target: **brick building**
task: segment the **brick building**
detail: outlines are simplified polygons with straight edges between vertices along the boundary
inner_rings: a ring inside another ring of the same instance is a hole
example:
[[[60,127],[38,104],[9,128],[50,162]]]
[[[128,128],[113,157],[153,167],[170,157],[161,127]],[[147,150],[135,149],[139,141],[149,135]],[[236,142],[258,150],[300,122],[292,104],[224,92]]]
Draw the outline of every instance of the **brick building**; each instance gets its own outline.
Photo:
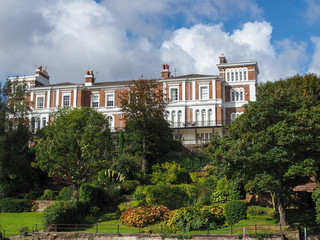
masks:
[[[225,56],[221,54],[220,62],[217,66],[219,70],[219,75],[208,75],[194,74],[172,77],[168,65],[163,65],[161,72],[161,78],[157,79],[161,84],[165,99],[169,101],[164,116],[173,130],[174,139],[179,139],[185,144],[197,144],[208,141],[211,137],[213,132],[217,132],[222,135],[222,126],[229,124],[244,111],[243,105],[249,102],[256,100],[256,91],[257,77],[259,73],[257,62],[248,62],[228,63]],[[53,119],[53,114],[59,107],[74,107],[89,106],[104,114],[109,121],[112,132],[120,131],[125,125],[121,111],[120,104],[122,92],[127,88],[131,81],[120,81],[96,82],[92,69],[86,72],[84,83],[68,83],[50,84],[48,72],[39,67],[33,76],[28,76],[10,77],[9,80],[25,81],[28,85],[28,94],[27,98],[30,102],[31,112],[29,116],[30,126],[30,130],[34,132],[50,123]]]

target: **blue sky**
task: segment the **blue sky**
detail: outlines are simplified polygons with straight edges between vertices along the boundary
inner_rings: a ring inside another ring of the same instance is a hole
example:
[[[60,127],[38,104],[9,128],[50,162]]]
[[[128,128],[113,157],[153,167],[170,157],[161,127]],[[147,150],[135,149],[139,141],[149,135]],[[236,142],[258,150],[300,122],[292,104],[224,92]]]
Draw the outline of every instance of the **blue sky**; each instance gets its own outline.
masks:
[[[260,69],[259,82],[273,81],[297,74],[313,73],[320,74],[320,0],[197,0],[99,0],[0,0],[0,29],[1,33],[0,44],[0,79],[4,80],[9,76],[34,74],[34,69],[40,65],[45,66],[51,77],[51,83],[66,82],[76,82],[83,83],[86,70],[93,69],[99,82],[136,79],[142,75],[146,78],[159,78],[162,64],[168,63],[173,73],[176,68],[176,74],[181,75],[193,73],[206,74],[218,74],[216,66],[220,54],[224,53],[229,62],[246,61],[257,61]]]

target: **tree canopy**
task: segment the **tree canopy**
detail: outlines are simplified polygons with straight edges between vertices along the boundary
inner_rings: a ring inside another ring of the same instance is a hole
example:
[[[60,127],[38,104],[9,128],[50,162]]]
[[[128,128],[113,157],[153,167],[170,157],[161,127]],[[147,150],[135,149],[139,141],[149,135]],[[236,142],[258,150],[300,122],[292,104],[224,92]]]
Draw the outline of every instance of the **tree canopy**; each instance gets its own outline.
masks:
[[[125,114],[126,123],[125,134],[125,145],[126,143],[125,151],[142,157],[142,171],[146,174],[147,168],[151,169],[151,167],[158,159],[176,146],[176,145],[172,137],[172,132],[163,116],[166,105],[162,89],[156,80],[134,80],[128,87],[128,91],[124,92],[121,99],[121,106],[122,110]]]
[[[34,165],[39,167],[48,173],[50,177],[59,177],[71,180],[74,190],[74,199],[77,203],[79,196],[79,188],[81,184],[87,181],[100,170],[103,168],[105,158],[108,153],[107,150],[110,144],[110,139],[108,125],[106,118],[100,113],[91,108],[84,107],[72,109],[65,108],[58,111],[55,115],[54,123],[44,128],[39,141],[36,147],[36,161]]]
[[[280,224],[287,225],[285,206],[293,189],[296,185],[309,181],[311,176],[317,176],[320,164],[320,109],[319,105],[320,95],[320,80],[317,76],[310,74],[303,76],[296,76],[273,83],[269,82],[258,86],[257,101],[249,103],[245,108],[245,112],[235,120],[228,130],[232,133],[220,139],[215,137],[209,145],[208,149],[214,160],[217,170],[224,173],[230,177],[239,177],[246,185],[247,189],[252,189],[271,192],[275,198],[280,216]]]

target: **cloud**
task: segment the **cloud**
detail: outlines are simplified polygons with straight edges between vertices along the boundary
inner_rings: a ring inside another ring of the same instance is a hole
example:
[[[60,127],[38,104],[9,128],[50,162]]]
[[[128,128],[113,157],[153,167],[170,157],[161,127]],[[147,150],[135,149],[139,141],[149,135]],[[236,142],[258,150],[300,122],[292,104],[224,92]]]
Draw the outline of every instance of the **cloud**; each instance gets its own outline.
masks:
[[[320,1],[318,0],[307,0],[307,8],[308,8],[306,13],[305,16],[306,19],[309,24],[313,24],[315,22],[320,19]]]
[[[275,44],[271,43],[272,26],[266,22],[250,22],[245,24],[242,29],[236,30],[231,34],[224,31],[222,24],[212,26],[199,24],[187,29],[188,28],[179,29],[173,34],[172,38],[164,42],[161,49],[163,61],[170,62],[173,66],[177,67],[177,72],[185,74],[190,73],[218,74],[216,66],[220,53],[224,53],[229,62],[248,61],[257,61],[260,69],[260,73],[259,77],[261,82],[272,81],[299,73],[302,69],[303,63],[305,60],[306,44],[302,42],[298,43],[286,39]]]
[[[312,37],[311,40],[314,44],[315,46],[315,50],[313,55],[312,60],[309,71],[310,73],[314,73],[320,75],[320,37]]]

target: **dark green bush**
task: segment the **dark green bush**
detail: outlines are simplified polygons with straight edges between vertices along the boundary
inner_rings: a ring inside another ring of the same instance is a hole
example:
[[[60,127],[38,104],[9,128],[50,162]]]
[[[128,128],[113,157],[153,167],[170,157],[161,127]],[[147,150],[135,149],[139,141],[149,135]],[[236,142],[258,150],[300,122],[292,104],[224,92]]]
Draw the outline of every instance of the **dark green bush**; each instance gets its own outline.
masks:
[[[247,205],[245,202],[239,201],[229,201],[231,202],[227,202],[227,203],[224,210],[225,211],[224,213],[227,221],[229,225],[238,223],[240,220],[248,218],[247,217]]]
[[[143,200],[141,201],[144,201],[146,197],[146,193],[145,195],[144,190],[146,186],[142,185],[140,186],[138,186],[135,191],[132,195],[133,200],[139,201]]]
[[[14,197],[17,191],[17,188],[14,183],[7,182],[4,182],[0,183],[0,200],[1,198]]]
[[[178,164],[175,162],[166,162],[162,164],[157,164],[153,165],[152,170],[153,171],[152,176],[151,182],[154,184],[176,184],[191,183],[192,181],[190,175],[186,170],[186,169],[182,168],[180,164]]]
[[[125,194],[129,194],[133,193],[138,186],[139,186],[140,182],[137,180],[126,180],[122,183],[121,183],[120,187],[121,191],[121,193]]]
[[[263,208],[259,206],[249,206],[247,212],[249,215],[254,216],[263,216],[267,214],[267,213],[264,208]]]
[[[58,196],[59,192],[58,191],[54,191],[50,189],[46,189],[43,194],[40,198],[40,200],[56,200]]]
[[[89,184],[83,184],[80,188],[79,199],[80,201],[87,202],[92,206],[102,207],[102,206],[107,204],[109,202],[108,198],[109,199],[105,192],[102,188]]]
[[[32,202],[29,200],[24,199],[20,199],[4,198],[5,199],[0,199],[0,212],[16,213],[23,212],[28,212],[31,210],[32,206]]]
[[[317,187],[312,194],[312,198],[314,203],[315,203],[316,219],[316,221],[319,225],[320,223],[320,188],[318,187]]]
[[[65,201],[69,201],[73,199],[73,188],[70,184],[70,186],[65,187],[60,191],[58,196],[57,199],[58,200]]]
[[[208,206],[203,208],[195,207],[186,207],[178,209],[172,211],[167,221],[167,225],[171,228],[177,230],[183,230],[188,231],[192,230],[211,229],[215,229],[219,226],[221,226],[224,224],[225,218],[223,215],[223,211],[220,207]]]
[[[24,195],[23,199],[34,200],[38,200],[42,195],[43,194],[42,191],[31,191],[31,192]]]

